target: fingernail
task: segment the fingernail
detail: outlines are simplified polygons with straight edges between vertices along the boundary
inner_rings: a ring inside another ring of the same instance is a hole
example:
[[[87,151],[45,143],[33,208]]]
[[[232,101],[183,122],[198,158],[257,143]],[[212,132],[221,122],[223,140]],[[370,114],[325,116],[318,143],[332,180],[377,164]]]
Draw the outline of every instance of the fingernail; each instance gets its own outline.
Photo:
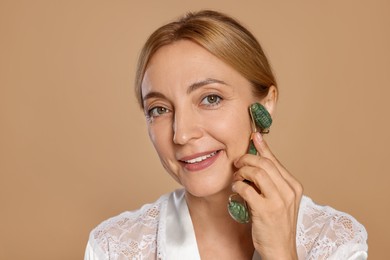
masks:
[[[263,139],[262,135],[258,132],[255,133],[255,138],[258,143],[259,141],[259,143],[263,141]]]
[[[236,192],[235,187],[237,185],[233,184],[232,187],[232,191],[235,192]]]

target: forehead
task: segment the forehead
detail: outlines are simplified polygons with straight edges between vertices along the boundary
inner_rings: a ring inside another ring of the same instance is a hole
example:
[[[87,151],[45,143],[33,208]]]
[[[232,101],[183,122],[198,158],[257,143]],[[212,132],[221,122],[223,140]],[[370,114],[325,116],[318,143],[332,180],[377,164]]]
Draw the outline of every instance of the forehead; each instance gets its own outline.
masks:
[[[171,44],[161,47],[152,57],[147,67],[142,84],[142,90],[143,94],[151,89],[155,90],[166,85],[172,87],[177,85],[184,86],[189,86],[195,82],[203,80],[206,78],[212,78],[223,81],[230,85],[245,84],[250,83],[231,67],[199,45],[191,41],[185,40],[181,40]]]

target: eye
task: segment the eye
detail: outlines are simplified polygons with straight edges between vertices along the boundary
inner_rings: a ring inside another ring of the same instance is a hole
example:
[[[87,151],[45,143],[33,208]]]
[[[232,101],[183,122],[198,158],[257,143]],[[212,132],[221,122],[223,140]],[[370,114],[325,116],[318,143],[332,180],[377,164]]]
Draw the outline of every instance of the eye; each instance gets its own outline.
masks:
[[[170,110],[164,107],[154,107],[150,109],[149,109],[147,113],[147,116],[150,118],[157,117],[169,112],[170,112]]]
[[[202,99],[201,104],[207,106],[211,106],[218,105],[222,100],[223,99],[219,96],[214,94],[206,96]]]

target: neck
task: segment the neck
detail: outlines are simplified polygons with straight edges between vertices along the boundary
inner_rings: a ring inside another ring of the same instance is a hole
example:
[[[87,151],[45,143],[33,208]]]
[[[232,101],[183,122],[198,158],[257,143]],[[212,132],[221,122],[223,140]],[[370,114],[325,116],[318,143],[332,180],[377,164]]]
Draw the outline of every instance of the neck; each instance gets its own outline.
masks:
[[[186,199],[194,229],[200,253],[204,258],[213,259],[219,254],[229,253],[235,255],[235,259],[252,259],[254,249],[251,234],[251,224],[242,224],[238,223],[231,218],[228,212],[227,205],[229,196],[232,192],[229,189],[212,196],[199,198],[186,193]],[[226,257],[223,259],[232,259]]]
[[[199,220],[205,219],[216,218],[225,218],[229,216],[227,209],[227,205],[229,196],[232,192],[227,190],[207,197],[196,197],[186,192],[186,199],[189,210],[190,210],[191,218]]]

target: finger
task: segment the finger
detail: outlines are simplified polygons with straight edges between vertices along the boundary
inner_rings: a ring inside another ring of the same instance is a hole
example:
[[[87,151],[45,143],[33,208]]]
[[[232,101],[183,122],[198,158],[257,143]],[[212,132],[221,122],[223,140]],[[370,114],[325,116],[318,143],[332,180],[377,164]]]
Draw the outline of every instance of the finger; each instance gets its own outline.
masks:
[[[270,149],[266,141],[264,140],[262,135],[258,132],[252,134],[252,139],[256,149],[259,152],[260,156],[268,158],[273,161],[276,163],[274,164],[279,164],[282,168],[282,166],[276,158]]]
[[[287,182],[273,162],[268,158],[250,155],[244,155],[240,160],[236,162],[236,167],[239,169],[236,174],[236,178],[239,177],[248,180],[252,182],[261,189],[260,184],[261,180],[266,173],[268,178],[270,178],[278,190],[282,193],[286,189],[291,189],[290,185]],[[252,170],[246,170],[248,169],[254,169]]]
[[[261,209],[261,207],[264,203],[266,198],[261,194],[257,193],[259,192],[249,184],[241,181],[238,181],[234,183],[232,187],[234,192],[240,195],[246,202],[251,210],[260,209]]]
[[[238,170],[235,174],[235,180],[239,180],[234,183],[244,182],[242,181],[238,181],[243,179],[250,181],[248,185],[253,187],[258,193],[263,195],[264,197],[271,198],[275,197],[278,193],[278,187],[268,173],[268,172],[263,169],[255,167],[249,166],[244,166]],[[242,194],[243,198],[246,195]]]
[[[293,177],[291,180],[286,180],[282,175],[277,168],[270,159],[262,157],[251,155],[244,155],[240,160],[236,162],[237,167],[239,170],[235,173],[234,178],[235,181],[242,180],[248,180],[252,182],[255,187],[262,192],[265,193],[268,198],[275,198],[279,197],[284,198],[285,201],[291,201],[293,198],[298,204],[303,193],[303,188],[300,182],[296,181]],[[261,179],[264,178],[262,175],[257,175],[255,171],[252,172],[245,169],[249,169],[251,168],[256,169],[260,169],[266,173],[271,179],[276,186],[276,190],[271,188],[267,190],[262,185]]]
[[[257,132],[253,134],[253,140],[254,144],[260,155],[261,156],[268,158],[273,162],[278,169],[280,173],[283,177],[295,191],[296,190],[302,187],[295,177],[290,174],[287,170],[277,159],[271,151],[268,145],[260,133]]]

